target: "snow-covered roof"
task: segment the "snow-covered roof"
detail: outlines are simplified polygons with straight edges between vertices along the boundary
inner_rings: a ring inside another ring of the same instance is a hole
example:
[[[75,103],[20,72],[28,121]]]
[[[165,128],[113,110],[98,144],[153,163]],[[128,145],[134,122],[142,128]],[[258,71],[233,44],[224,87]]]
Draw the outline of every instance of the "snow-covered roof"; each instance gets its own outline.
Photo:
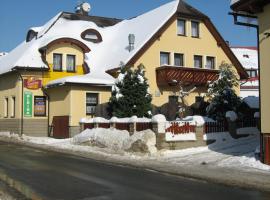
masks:
[[[255,109],[259,109],[259,97],[251,96],[247,96],[249,97],[245,97],[243,100],[249,107]]]
[[[231,49],[241,63],[245,69],[258,69],[258,50],[254,47],[231,47]]]
[[[240,1],[241,0],[231,0],[231,3],[230,4],[232,5]]]
[[[6,52],[0,52],[0,59],[7,55],[9,54]]]
[[[159,30],[168,19],[176,12],[179,1],[175,0],[151,11],[137,17],[119,22],[111,26],[98,26],[97,23],[87,20],[73,20],[63,17],[63,13],[59,13],[43,26],[30,28],[30,31],[33,31],[38,34],[35,38],[28,42],[24,41],[0,61],[0,74],[1,74],[11,71],[14,67],[45,68],[49,67],[43,62],[39,50],[55,40],[62,38],[71,38],[80,41],[91,49],[91,51],[85,55],[85,61],[90,68],[90,73],[84,77],[80,76],[58,80],[59,83],[65,81],[88,82],[87,78],[92,80],[91,84],[95,79],[99,84],[101,80],[111,83],[114,79],[106,73],[107,70],[112,68],[119,67],[121,63],[127,63],[146,42],[151,38],[153,34]],[[81,33],[88,29],[95,29],[102,35],[102,42],[97,44],[92,42],[87,41],[81,38]],[[131,51],[127,48],[129,44],[127,39],[129,34],[135,34],[135,42],[134,49]],[[53,80],[51,83],[55,83]]]

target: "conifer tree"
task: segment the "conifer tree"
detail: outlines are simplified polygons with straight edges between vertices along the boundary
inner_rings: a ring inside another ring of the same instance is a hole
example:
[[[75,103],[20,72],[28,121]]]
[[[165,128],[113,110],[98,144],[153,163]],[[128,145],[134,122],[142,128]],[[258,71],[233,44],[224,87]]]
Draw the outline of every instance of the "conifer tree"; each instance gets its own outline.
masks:
[[[113,85],[112,94],[109,103],[109,111],[110,115],[122,118],[125,117],[130,117],[135,115],[138,117],[151,117],[151,104],[152,98],[151,94],[149,94],[148,90],[149,86],[146,79],[144,75],[144,67],[141,63],[137,69],[133,70],[127,67],[123,67],[120,74],[116,80],[114,87]]]
[[[222,63],[220,67],[220,72],[218,80],[214,81],[213,83],[209,85],[208,94],[209,97],[211,102],[206,111],[208,116],[216,120],[223,120],[225,119],[225,115],[227,111],[233,111],[237,112],[238,109],[241,103],[241,100],[237,95],[234,89],[236,87],[239,85],[237,77],[234,71],[233,70],[231,65],[224,63]]]

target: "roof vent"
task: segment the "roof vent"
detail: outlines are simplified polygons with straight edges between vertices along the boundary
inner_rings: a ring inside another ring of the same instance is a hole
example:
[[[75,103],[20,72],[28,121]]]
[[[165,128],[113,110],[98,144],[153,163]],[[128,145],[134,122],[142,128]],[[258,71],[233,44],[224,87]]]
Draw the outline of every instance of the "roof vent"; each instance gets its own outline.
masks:
[[[91,9],[91,5],[89,3],[85,2],[81,3],[79,2],[77,6],[75,8],[75,12],[78,14],[84,15],[88,15]]]
[[[129,34],[128,38],[129,44],[129,51],[130,53],[133,49],[134,51],[135,39],[135,35],[133,34]]]

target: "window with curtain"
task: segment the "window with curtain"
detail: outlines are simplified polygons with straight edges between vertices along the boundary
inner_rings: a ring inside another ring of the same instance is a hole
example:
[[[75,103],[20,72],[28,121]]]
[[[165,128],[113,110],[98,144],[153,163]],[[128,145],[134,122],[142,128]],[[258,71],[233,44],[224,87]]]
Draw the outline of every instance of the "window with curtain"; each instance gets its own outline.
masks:
[[[86,93],[86,114],[88,115],[92,115],[96,114],[96,111],[98,103],[98,94],[96,93]]]
[[[69,72],[75,72],[75,65],[76,67],[75,60],[76,59],[75,55],[67,55],[66,63],[67,61],[66,66],[66,70]]]
[[[206,59],[206,68],[209,69],[215,69],[215,57],[213,57],[207,56]]]
[[[177,66],[184,66],[184,55],[183,54],[175,53],[174,56],[174,65]]]
[[[197,68],[202,68],[202,56],[196,55],[194,57],[194,67]]]
[[[53,71],[62,71],[62,54],[58,54],[54,53],[53,56]]]
[[[193,21],[191,23],[191,33],[192,37],[199,37],[199,22]]]
[[[160,63],[161,67],[163,65],[169,65],[170,64],[170,60],[169,56],[170,58],[170,53],[166,52],[161,52],[160,55]]]
[[[180,35],[186,35],[186,21],[182,19],[178,19],[177,22],[177,34]]]

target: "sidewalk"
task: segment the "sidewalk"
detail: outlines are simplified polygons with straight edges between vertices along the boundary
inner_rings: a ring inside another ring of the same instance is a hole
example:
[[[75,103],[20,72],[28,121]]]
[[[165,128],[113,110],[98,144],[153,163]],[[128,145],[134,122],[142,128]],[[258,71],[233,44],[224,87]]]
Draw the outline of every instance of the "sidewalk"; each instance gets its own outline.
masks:
[[[171,151],[161,151],[152,155],[146,155],[123,152],[113,152],[110,149],[87,146],[76,145],[72,144],[72,139],[59,140],[50,138],[34,138],[26,136],[20,137],[16,135],[0,134],[0,141],[9,142],[49,151],[53,151],[92,159],[113,164],[121,165],[152,170],[167,174],[176,175],[229,185],[237,186],[245,188],[251,188],[270,192],[270,166],[262,165],[254,156],[254,151],[258,144],[258,135],[254,135],[236,140],[232,139],[227,132],[219,135],[221,140],[208,147],[203,147]]]

